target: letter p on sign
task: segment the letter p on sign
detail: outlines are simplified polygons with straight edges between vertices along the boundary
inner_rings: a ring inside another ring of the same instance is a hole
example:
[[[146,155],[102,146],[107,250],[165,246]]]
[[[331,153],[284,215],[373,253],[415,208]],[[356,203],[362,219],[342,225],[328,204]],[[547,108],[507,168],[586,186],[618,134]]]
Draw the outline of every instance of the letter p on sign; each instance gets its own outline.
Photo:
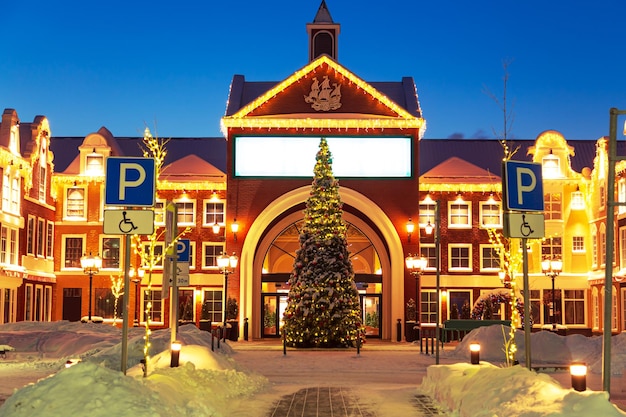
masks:
[[[152,158],[141,158],[109,157],[106,161],[105,186],[105,205],[132,207],[153,207],[155,202],[156,188],[155,160]]]
[[[503,189],[506,201],[506,209],[510,210],[527,211],[544,211],[544,201],[542,181],[542,168],[541,164],[517,161],[505,161],[503,168],[504,174]]]

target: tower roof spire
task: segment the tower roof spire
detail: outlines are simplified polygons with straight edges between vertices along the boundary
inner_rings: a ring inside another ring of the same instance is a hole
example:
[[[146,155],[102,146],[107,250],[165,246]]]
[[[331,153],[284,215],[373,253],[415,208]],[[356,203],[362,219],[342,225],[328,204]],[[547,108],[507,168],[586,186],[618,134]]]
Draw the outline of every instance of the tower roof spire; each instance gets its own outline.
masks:
[[[322,0],[316,15],[313,21],[313,23],[334,23],[326,4],[325,0]]]

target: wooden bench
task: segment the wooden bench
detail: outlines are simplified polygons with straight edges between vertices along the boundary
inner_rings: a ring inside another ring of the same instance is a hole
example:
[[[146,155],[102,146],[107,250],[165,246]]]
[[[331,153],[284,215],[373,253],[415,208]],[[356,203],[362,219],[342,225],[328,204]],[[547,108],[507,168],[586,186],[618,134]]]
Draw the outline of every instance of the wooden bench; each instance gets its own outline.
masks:
[[[511,320],[484,320],[462,319],[452,319],[444,321],[442,335],[443,341],[448,342],[453,340],[457,340],[461,341],[464,336],[471,331],[477,328],[485,326],[498,325],[511,326]]]

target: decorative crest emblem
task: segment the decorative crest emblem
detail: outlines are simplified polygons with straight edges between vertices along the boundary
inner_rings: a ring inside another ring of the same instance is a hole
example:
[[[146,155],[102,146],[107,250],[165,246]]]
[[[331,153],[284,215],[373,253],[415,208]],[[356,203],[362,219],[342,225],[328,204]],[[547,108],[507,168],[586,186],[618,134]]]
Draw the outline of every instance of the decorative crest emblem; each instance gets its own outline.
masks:
[[[321,85],[318,81],[317,76],[314,80],[309,95],[304,97],[305,103],[311,103],[312,108],[317,111],[326,111],[335,110],[341,107],[341,96],[340,85],[336,83],[333,83],[333,87],[330,86],[330,82],[328,76],[324,76]]]

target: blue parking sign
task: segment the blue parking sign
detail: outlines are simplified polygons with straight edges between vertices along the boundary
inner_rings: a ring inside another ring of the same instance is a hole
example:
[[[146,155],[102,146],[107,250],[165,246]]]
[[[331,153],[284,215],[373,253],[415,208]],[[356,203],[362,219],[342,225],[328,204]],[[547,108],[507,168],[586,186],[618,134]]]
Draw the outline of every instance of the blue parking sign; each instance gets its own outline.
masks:
[[[177,261],[180,262],[190,262],[190,240],[188,239],[179,239],[177,242]]]
[[[538,163],[534,163],[508,160],[504,162],[504,180],[503,189],[505,196],[506,204],[506,208],[510,210],[529,211],[544,211],[544,200],[542,178],[542,165]]]
[[[155,203],[156,189],[156,175],[155,160],[151,158],[115,157],[109,157],[106,161],[105,192],[105,205],[124,206],[152,207]]]

